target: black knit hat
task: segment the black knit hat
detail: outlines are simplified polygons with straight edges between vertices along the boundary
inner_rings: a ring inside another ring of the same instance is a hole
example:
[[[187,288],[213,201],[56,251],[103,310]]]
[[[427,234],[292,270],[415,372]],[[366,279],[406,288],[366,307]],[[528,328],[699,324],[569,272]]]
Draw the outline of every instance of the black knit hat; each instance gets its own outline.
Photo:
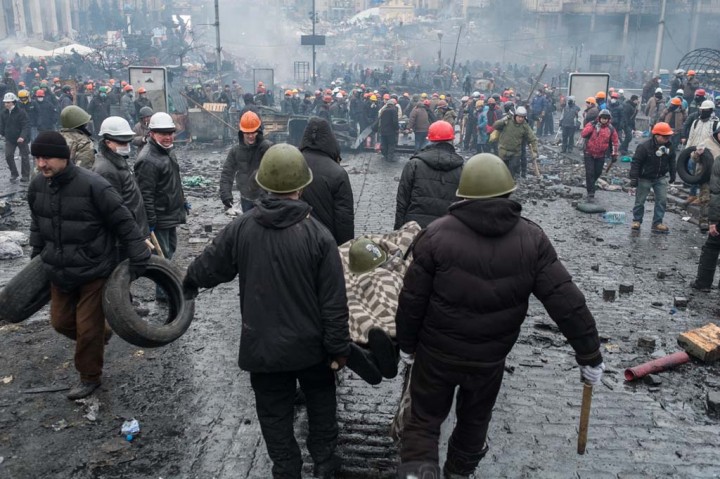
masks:
[[[70,150],[64,137],[59,133],[55,131],[45,131],[40,133],[31,144],[31,154],[35,157],[70,159]]]

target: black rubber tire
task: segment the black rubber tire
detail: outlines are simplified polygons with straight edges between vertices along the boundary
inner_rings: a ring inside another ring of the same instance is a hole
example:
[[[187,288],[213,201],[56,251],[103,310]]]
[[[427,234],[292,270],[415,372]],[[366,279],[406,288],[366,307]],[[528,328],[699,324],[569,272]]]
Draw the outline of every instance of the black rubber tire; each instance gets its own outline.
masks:
[[[24,321],[47,304],[50,300],[50,283],[39,254],[9,281],[0,293],[0,320],[16,323]]]
[[[182,288],[182,274],[176,266],[166,259],[153,255],[149,261],[147,269],[143,276],[150,279],[162,287],[167,294],[169,314],[166,323],[161,325],[152,324],[146,321],[137,314],[130,300],[130,285],[129,260],[124,261],[118,265],[106,283],[103,294],[103,307],[106,318],[113,331],[126,341],[136,346],[152,348],[167,345],[182,336],[189,327],[193,319],[194,313],[194,301],[189,301],[184,298]]]
[[[350,125],[348,121],[347,120],[339,119],[333,119],[332,122],[332,129],[335,131],[341,132],[345,132],[350,130]]]
[[[698,163],[702,164],[702,171],[697,174],[691,174],[688,170],[688,161],[692,152],[696,151],[696,147],[692,146],[683,149],[678,157],[676,168],[678,176],[686,183],[692,185],[696,185],[706,183],[710,180],[714,159],[709,149],[706,149],[700,157]]]

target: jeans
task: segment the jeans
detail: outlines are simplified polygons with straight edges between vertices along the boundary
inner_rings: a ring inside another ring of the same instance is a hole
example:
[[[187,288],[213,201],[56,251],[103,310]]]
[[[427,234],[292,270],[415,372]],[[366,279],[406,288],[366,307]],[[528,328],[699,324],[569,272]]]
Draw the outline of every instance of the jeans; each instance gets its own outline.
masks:
[[[110,336],[110,329],[106,325],[102,302],[103,289],[107,278],[100,278],[84,284],[72,292],[64,292],[55,285],[51,284],[51,304],[50,314],[52,327],[61,334],[76,342],[74,360],[76,369],[80,374],[81,382],[96,382],[100,380],[102,373],[105,341]]]
[[[15,149],[18,148],[21,156],[21,174],[23,178],[29,178],[30,172],[30,162],[29,157],[30,153],[27,141],[18,145],[6,140],[5,145],[5,158],[13,179],[19,177],[14,157]]]
[[[175,226],[170,228],[156,229],[154,233],[161,249],[166,259],[171,260],[177,247],[177,235]],[[166,300],[167,296],[164,291],[160,286],[156,286],[156,298],[160,298],[162,300]]]
[[[568,127],[564,126],[562,129],[562,152],[572,152],[574,145],[574,141],[575,143],[574,137],[576,129],[574,126]]]
[[[636,190],[635,203],[633,209],[633,221],[642,223],[644,212],[644,204],[651,189],[653,190],[655,198],[655,203],[652,224],[654,226],[663,222],[665,212],[667,203],[667,197],[668,177],[662,177],[654,180],[644,179],[639,179]]]
[[[251,384],[254,391],[258,418],[269,456],[273,463],[272,470],[273,478],[300,478],[302,466],[301,452],[295,437],[293,428],[296,385],[297,381],[305,395],[309,429],[306,444],[315,465],[328,461],[333,456],[336,446],[339,428],[336,417],[336,402],[335,375],[325,362],[299,371],[268,373],[250,373]]]
[[[605,158],[593,158],[589,156],[584,156],[584,161],[586,176],[586,188],[588,195],[594,195],[596,188],[595,184],[602,174]]]
[[[427,131],[415,131],[414,133],[415,147],[415,151],[416,153],[426,146],[427,142]]]
[[[712,236],[708,235],[706,242],[703,246],[698,265],[697,277],[695,282],[698,288],[709,288],[712,286],[720,252],[720,236]]]
[[[696,164],[694,160],[693,160],[691,156],[687,161],[687,168],[689,173],[691,174],[695,174],[695,170]],[[690,186],[689,194],[692,196],[697,196],[699,187],[697,184],[695,184]]]
[[[494,405],[503,379],[504,363],[487,368],[471,368],[448,364],[432,356],[420,345],[417,351],[412,369],[410,386],[411,404],[410,418],[403,432],[400,454],[401,462],[419,461],[439,463],[438,444],[441,426],[451,409],[456,388],[460,386],[457,392],[456,412],[457,420],[450,439],[455,449],[471,454],[478,455],[484,448]]]

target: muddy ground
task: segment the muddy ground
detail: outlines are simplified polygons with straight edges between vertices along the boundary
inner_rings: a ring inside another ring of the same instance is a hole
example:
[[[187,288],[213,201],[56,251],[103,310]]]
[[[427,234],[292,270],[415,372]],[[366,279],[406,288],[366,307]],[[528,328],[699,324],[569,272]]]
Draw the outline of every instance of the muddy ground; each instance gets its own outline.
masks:
[[[628,225],[608,225],[597,215],[580,214],[572,207],[582,196],[583,171],[577,155],[561,155],[547,142],[543,142],[541,164],[542,178],[528,178],[521,183],[516,197],[523,205],[525,215],[543,227],[584,293],[599,325],[608,372],[603,387],[596,388],[587,455],[575,454],[581,387],[572,353],[539,302],[533,300],[521,338],[508,359],[508,370],[490,429],[490,452],[478,469],[478,477],[720,477],[716,454],[720,440],[718,420],[708,412],[707,396],[720,393],[719,367],[694,361],[657,376],[658,384],[624,383],[623,368],[678,350],[676,334],[717,319],[718,291],[695,295],[689,288],[704,238],[679,204],[670,207],[666,217],[672,233],[658,236],[649,232],[651,202],[647,206],[646,220],[639,234],[628,229],[633,198],[626,189],[627,164],[618,163],[604,179],[618,190],[598,192],[598,203],[628,213]],[[248,374],[237,368],[240,317],[236,283],[228,283],[198,296],[194,324],[180,340],[160,349],[140,349],[114,336],[107,348],[103,385],[89,400],[70,402],[63,394],[78,379],[72,363],[73,343],[51,330],[46,309],[22,324],[0,324],[0,478],[270,478],[270,466],[256,419]],[[345,371],[339,376],[340,453],[345,461],[340,477],[393,477],[398,452],[386,433],[400,396],[400,378],[372,387]],[[217,180],[228,148],[192,145],[178,151],[184,177],[203,176],[207,184],[185,188],[193,209],[187,225],[180,228],[176,261],[183,269],[231,217],[225,215],[217,194]],[[373,153],[345,154],[343,163],[350,174],[356,201],[356,234],[388,231],[394,221],[394,196],[402,167],[409,155],[390,165]],[[0,185],[14,212],[0,227],[28,232],[28,211],[20,187],[10,184],[3,168]],[[0,262],[0,287],[30,260],[26,257]],[[141,424],[141,434],[130,443],[119,435],[122,422],[135,417]],[[603,289],[618,289],[619,283],[632,284],[634,291],[603,302]],[[301,438],[307,427],[303,407],[298,407],[296,428]],[[687,308],[674,308],[674,298],[681,296],[691,299]],[[655,347],[639,348],[639,338],[655,339]],[[151,319],[164,313],[147,301]],[[680,202],[685,192],[678,186],[671,193]],[[135,295],[149,300],[149,284]],[[311,477],[311,464],[306,454],[305,476]],[[452,424],[451,417],[443,432],[443,445]]]

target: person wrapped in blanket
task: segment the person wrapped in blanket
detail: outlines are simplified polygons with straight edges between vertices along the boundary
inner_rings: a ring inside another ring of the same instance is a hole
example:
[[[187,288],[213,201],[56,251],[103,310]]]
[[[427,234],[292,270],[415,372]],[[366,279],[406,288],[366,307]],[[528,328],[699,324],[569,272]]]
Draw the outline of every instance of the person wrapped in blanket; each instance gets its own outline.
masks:
[[[403,278],[411,262],[408,252],[413,242],[422,229],[417,222],[412,221],[387,234],[362,236],[338,246],[344,270],[349,313],[349,328],[353,346],[347,366],[370,384],[378,384],[384,378],[394,378],[397,374],[397,347],[394,341],[396,331],[395,316],[398,304],[398,296],[403,284]]]

